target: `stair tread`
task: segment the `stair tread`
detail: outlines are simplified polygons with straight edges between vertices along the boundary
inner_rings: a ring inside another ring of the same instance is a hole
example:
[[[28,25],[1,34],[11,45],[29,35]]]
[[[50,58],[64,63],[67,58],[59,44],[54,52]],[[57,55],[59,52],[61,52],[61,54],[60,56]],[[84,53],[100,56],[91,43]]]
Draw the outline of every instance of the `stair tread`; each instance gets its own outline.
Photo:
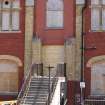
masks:
[[[34,105],[32,104],[37,105],[46,105],[46,102],[48,98],[49,83],[49,78],[47,77],[41,77],[35,78],[37,77],[32,77],[30,83],[29,87],[27,91],[24,95],[24,97],[21,101],[21,104],[19,105]],[[50,82],[52,86],[52,80],[53,80],[52,77],[50,80],[51,80]]]

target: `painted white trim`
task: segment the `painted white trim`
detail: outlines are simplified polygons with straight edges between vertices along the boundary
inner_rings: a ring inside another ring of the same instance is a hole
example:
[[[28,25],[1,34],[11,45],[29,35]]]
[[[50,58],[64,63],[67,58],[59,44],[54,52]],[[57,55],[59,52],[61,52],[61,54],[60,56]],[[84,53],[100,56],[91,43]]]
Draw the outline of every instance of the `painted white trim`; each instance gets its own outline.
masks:
[[[34,0],[26,0],[26,6],[34,6]]]
[[[76,0],[76,4],[79,5],[77,4],[81,5],[84,5],[85,4],[85,0]]]

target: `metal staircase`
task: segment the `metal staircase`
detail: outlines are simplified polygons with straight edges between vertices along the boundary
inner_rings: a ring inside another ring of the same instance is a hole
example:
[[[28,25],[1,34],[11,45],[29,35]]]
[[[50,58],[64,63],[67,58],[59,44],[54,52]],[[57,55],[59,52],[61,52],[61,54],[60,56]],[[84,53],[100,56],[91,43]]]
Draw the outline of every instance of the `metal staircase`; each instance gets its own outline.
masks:
[[[17,105],[50,105],[53,95],[55,87],[56,87],[57,81],[58,80],[56,76],[52,77],[38,76],[39,75],[35,76],[33,74],[33,67],[34,68],[34,69],[34,70],[39,71],[35,69],[36,66],[37,69],[36,65],[33,66],[32,64],[32,67],[31,67],[27,76],[24,81],[23,85],[19,93],[17,100]]]
[[[30,82],[29,87],[27,91],[24,95],[23,99],[21,100],[20,105],[46,105],[47,103],[48,97],[49,93],[48,95],[49,91],[49,79],[46,77],[39,77],[35,78],[37,77],[32,77]]]

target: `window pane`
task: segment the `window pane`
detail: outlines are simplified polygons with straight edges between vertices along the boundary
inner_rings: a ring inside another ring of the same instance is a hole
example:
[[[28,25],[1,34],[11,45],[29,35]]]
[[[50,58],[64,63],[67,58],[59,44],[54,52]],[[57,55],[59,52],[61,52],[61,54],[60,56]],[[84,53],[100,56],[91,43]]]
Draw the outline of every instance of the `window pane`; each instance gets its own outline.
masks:
[[[13,8],[19,8],[20,7],[20,3],[19,0],[14,0],[13,3]]]
[[[10,22],[9,24],[10,18],[10,13],[6,12],[3,12],[2,15],[2,30],[9,30],[9,26]]]
[[[0,3],[0,10],[1,8],[1,1]]]
[[[18,12],[13,12],[12,15],[12,30],[19,30],[19,12],[17,11]]]
[[[63,12],[61,11],[48,11],[47,14],[47,27],[63,27]]]
[[[48,0],[47,5],[47,9],[50,10],[63,10],[63,0]]]
[[[101,0],[91,0],[91,4],[99,4],[99,1]]]
[[[100,13],[99,14],[100,10],[95,8],[92,8],[91,13],[91,29],[94,30],[99,30],[100,28],[100,15],[99,17]]]
[[[102,0],[102,4],[105,4],[105,0]]]
[[[105,9],[103,9],[102,12],[102,27],[104,31],[105,29]]]

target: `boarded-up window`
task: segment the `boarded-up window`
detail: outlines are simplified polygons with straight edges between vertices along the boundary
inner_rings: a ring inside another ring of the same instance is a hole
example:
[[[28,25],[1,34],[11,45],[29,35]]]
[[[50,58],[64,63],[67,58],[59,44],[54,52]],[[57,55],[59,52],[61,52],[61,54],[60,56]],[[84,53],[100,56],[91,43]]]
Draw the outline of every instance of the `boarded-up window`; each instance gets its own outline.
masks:
[[[105,64],[96,64],[92,66],[91,73],[91,94],[94,95],[104,95],[105,93]]]
[[[18,92],[18,67],[16,63],[12,61],[8,60],[0,60],[0,93],[6,93],[4,94],[10,93],[14,93]]]
[[[105,6],[104,8],[105,4],[105,0],[91,0],[91,28],[94,32],[95,31],[105,30]]]
[[[63,0],[48,0],[47,5],[47,14],[46,12],[47,17],[46,21],[47,23],[47,27],[52,28],[56,28],[63,27],[63,19],[64,21],[63,15],[63,11],[64,7],[63,4]]]
[[[2,0],[4,1],[0,1],[0,28],[1,26],[0,31],[15,31],[19,30],[20,26],[19,22],[20,18],[19,20],[20,15],[19,17],[20,13],[20,0]]]

